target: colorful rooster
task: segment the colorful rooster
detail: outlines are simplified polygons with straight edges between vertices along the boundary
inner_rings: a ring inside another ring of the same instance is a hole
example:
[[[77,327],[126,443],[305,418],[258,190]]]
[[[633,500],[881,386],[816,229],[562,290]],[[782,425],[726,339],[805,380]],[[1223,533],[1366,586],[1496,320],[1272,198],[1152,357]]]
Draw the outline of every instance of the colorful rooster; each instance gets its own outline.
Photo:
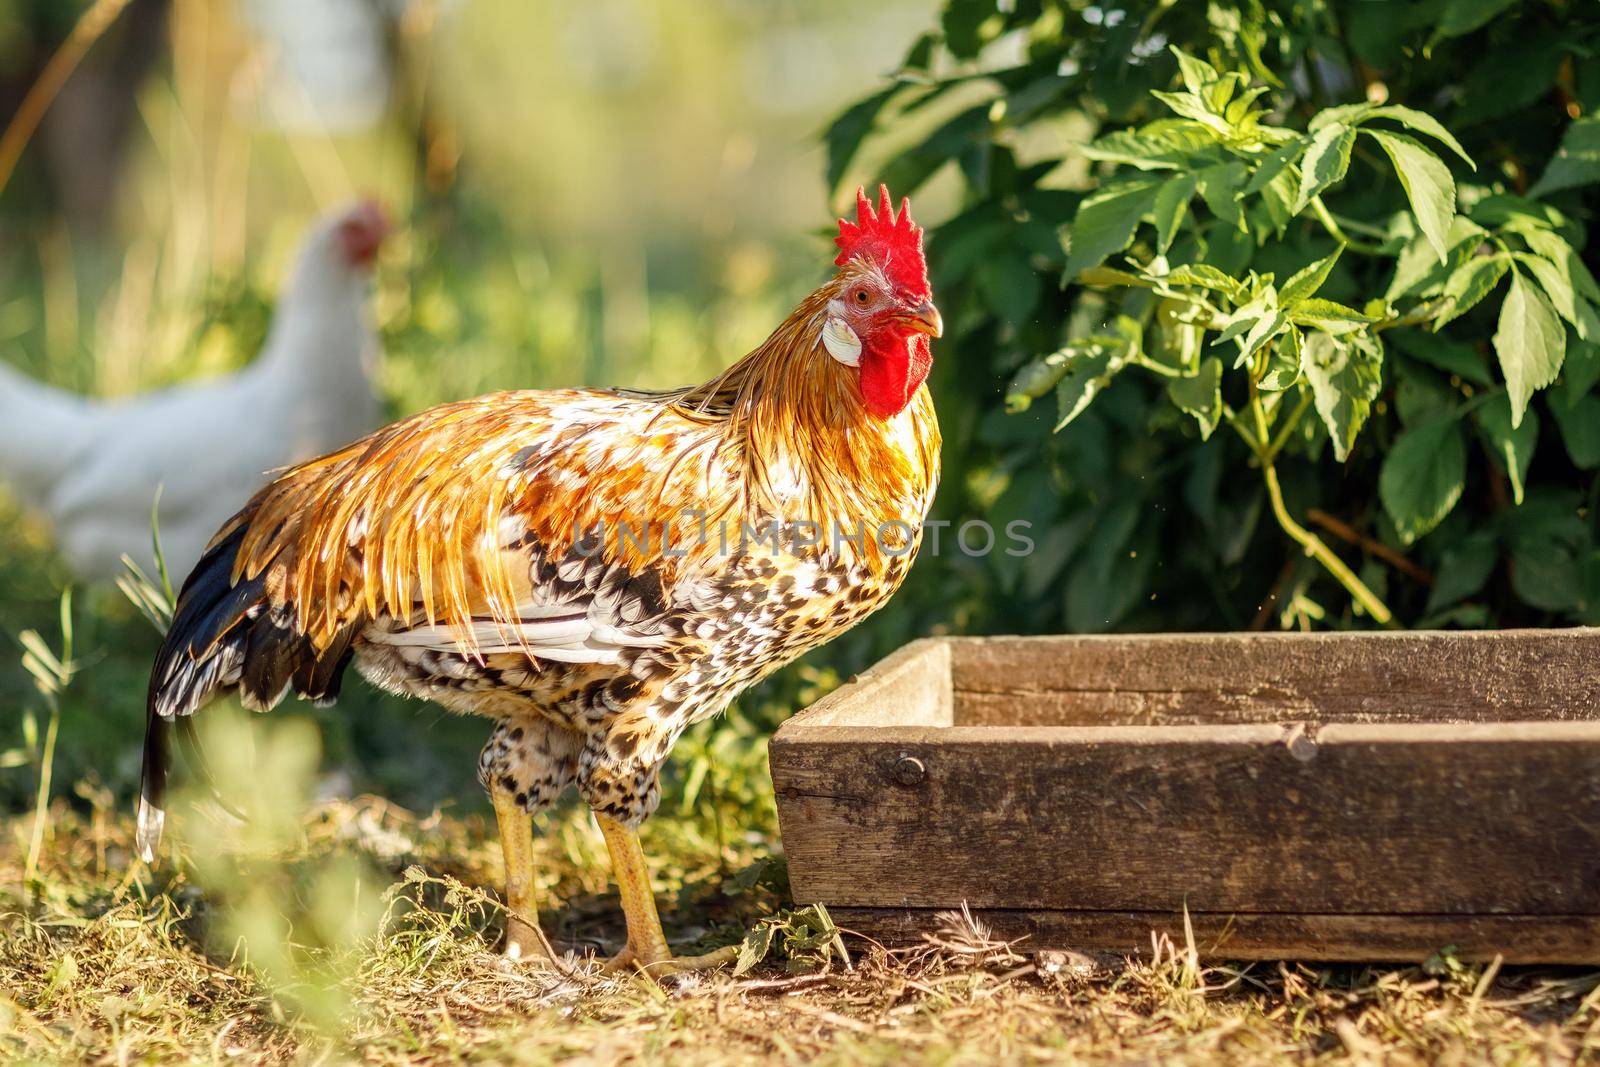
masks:
[[[738,692],[880,608],[906,577],[936,488],[940,436],[925,380],[942,320],[932,301],[920,230],[881,188],[877,210],[858,192],[857,222],[839,221],[837,272],[752,352],[705,385],[662,393],[592,390],[502,393],[429,409],[280,475],[221,529],[185,584],[151,679],[138,845],[148,862],[160,840],[167,729],[224,691],[263,711],[292,691],[315,702],[333,701],[350,662],[375,685],[496,721],[478,766],[498,819],[508,881],[508,956],[546,956],[533,895],[531,816],[573,783],[594,812],[611,854],[628,928],[627,948],[614,962],[670,971],[720,964],[730,953],[672,959],[663,934],[635,830],[659,803],[659,769],[684,728],[720,712]]]

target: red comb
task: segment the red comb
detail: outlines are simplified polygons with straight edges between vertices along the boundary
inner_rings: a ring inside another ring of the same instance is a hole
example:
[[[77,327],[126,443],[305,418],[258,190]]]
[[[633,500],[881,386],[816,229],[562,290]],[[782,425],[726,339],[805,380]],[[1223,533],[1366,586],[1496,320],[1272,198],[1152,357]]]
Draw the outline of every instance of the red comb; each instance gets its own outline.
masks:
[[[861,188],[857,193],[857,221],[839,220],[840,234],[834,241],[840,250],[834,264],[841,266],[858,257],[869,260],[883,269],[893,283],[912,297],[925,297],[931,294],[923,249],[923,230],[911,220],[909,198],[903,198],[897,217],[886,185],[880,185],[878,207],[876,213]]]

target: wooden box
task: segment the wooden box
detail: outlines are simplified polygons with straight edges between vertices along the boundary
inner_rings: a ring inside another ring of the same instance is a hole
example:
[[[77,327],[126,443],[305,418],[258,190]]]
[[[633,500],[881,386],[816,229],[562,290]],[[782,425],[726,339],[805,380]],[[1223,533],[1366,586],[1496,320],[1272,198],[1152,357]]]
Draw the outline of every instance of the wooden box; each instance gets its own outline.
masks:
[[[1234,959],[1420,960],[1448,946],[1463,958],[1531,962],[1600,963],[1600,630],[1559,631],[933,639],[914,643],[788,721],[771,742],[771,764],[794,897],[798,903],[824,902],[840,926],[890,943],[934,929],[936,914],[966,904],[998,934],[1034,946],[1135,953],[1150,948],[1152,930],[1183,944],[1185,908],[1201,953]]]

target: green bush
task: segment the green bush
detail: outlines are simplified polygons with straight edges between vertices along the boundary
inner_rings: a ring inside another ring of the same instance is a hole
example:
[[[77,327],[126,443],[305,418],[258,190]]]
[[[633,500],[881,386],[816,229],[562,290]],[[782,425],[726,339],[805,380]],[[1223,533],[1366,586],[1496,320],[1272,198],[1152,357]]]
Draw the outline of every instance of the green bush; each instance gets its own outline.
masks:
[[[1600,553],[1594,508],[1600,455],[1600,289],[1584,263],[1600,168],[1600,7],[1552,0],[1213,0],[1209,3],[949,0],[937,29],[920,38],[886,88],[844,113],[827,132],[832,182],[876,172],[897,194],[957,184],[960,208],[929,234],[929,258],[950,329],[934,376],[946,441],[945,513],[1034,521],[1040,548],[1030,559],[925,560],[913,595],[956,604],[956,620],[978,628],[1076,630],[1388,624],[1477,626],[1600,622]]]

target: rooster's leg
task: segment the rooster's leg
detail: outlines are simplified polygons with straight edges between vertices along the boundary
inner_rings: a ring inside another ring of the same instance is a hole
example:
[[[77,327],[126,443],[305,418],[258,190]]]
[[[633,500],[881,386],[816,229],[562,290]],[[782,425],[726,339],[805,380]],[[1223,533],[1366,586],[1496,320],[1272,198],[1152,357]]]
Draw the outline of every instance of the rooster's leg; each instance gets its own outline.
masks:
[[[701,956],[673,958],[668,947],[649,881],[648,868],[636,831],[615,820],[597,812],[596,817],[607,843],[627,925],[628,940],[626,949],[608,963],[608,969],[615,970],[635,965],[654,975],[713,968],[732,962],[738,957],[738,946],[730,946]]]
[[[490,790],[498,825],[505,867],[505,886],[508,911],[504,955],[511,959],[552,959],[550,949],[538,926],[538,914],[534,894],[535,890],[531,816],[517,802],[513,793],[494,784]]]

